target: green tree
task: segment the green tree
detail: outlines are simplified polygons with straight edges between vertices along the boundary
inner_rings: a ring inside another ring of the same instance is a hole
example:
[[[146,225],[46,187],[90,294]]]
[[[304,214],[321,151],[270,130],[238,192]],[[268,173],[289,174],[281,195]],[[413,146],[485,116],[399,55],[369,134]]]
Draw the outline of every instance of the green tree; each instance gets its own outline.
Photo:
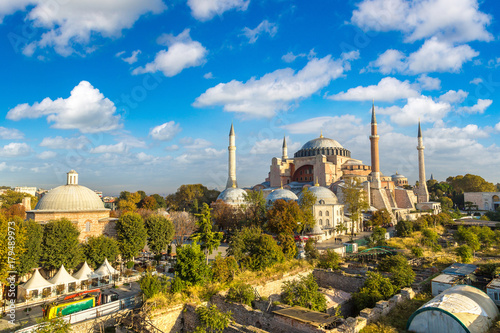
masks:
[[[211,262],[212,279],[217,282],[224,283],[232,281],[238,269],[238,265],[236,259],[232,256],[230,256],[223,258],[220,254],[216,256],[215,260]]]
[[[277,241],[279,246],[281,247],[282,251],[285,256],[285,258],[290,259],[294,258],[297,254],[297,247],[294,239],[292,235],[288,234],[280,233],[276,238]]]
[[[439,201],[441,204],[442,209],[445,213],[453,208],[453,201],[448,197],[444,196],[440,198]]]
[[[208,255],[212,254],[213,250],[218,248],[222,240],[223,236],[223,232],[216,232],[211,229],[213,229],[210,210],[208,204],[204,203],[201,214],[196,214],[198,220],[196,224],[198,228],[197,232],[192,236],[192,239],[199,243],[204,252],[205,252],[207,264],[208,264]]]
[[[49,319],[44,319],[38,320],[38,322],[39,326],[32,332],[41,333],[68,333],[72,331],[71,328],[71,324],[65,320],[60,317],[55,317],[57,318]]]
[[[387,231],[385,228],[377,227],[373,230],[371,237],[370,235],[370,244],[372,244],[374,246],[382,246],[386,245],[386,243],[385,236]]]
[[[163,287],[159,277],[157,275],[153,275],[150,273],[148,273],[142,277],[139,281],[140,288],[146,299],[152,298],[152,297],[161,292]]]
[[[210,190],[206,187],[201,184],[191,184],[189,185],[182,185],[177,189],[176,193],[168,195],[166,198],[166,203],[167,207],[171,210],[180,211],[187,211],[191,212],[198,213],[198,209],[199,205],[205,203],[209,205],[216,200],[220,192],[215,190]]]
[[[301,306],[315,311],[326,312],[326,300],[323,294],[319,291],[319,287],[312,273],[308,275],[300,277],[301,278],[291,281],[284,281],[282,288],[282,298],[283,302],[291,306]]]
[[[262,228],[267,220],[267,213],[265,200],[262,191],[247,191],[245,195],[246,207],[244,211],[244,224],[249,227],[253,226]]]
[[[83,261],[83,249],[78,238],[80,234],[77,228],[72,222],[65,218],[62,218],[58,220],[52,220],[44,226],[44,231],[42,247],[42,254],[41,259],[43,266],[48,268],[59,269],[61,265],[70,270],[76,268],[77,265]]]
[[[177,262],[175,266],[175,270],[176,276],[188,286],[201,284],[208,280],[209,274],[209,268],[205,261],[205,256],[199,245],[195,242],[190,245],[185,245],[177,249]]]
[[[481,244],[480,244],[478,236],[468,228],[467,227],[459,226],[455,235],[455,237],[458,241],[463,242],[464,242],[469,246],[471,250],[475,252],[475,251],[479,250]]]
[[[387,299],[393,295],[395,291],[394,287],[389,278],[385,278],[379,273],[371,272],[367,272],[368,277],[363,286],[360,290],[352,295],[354,300],[355,308],[359,311],[365,308],[373,308],[378,301],[382,300]]]
[[[161,196],[158,194],[154,194],[150,196],[155,199],[157,206],[157,208],[166,208],[166,203],[165,198]]]
[[[253,301],[255,300],[255,293],[253,287],[248,284],[244,283],[238,283],[229,289],[227,294],[226,299],[232,302],[245,304],[251,306]]]
[[[141,200],[140,205],[141,208],[149,210],[154,210],[158,208],[157,202],[153,196],[146,196],[145,198]]]
[[[413,231],[413,223],[410,221],[400,221],[396,224],[395,228],[397,237],[409,237],[412,235]]]
[[[1,206],[3,210],[9,209],[12,205],[18,204],[22,203],[22,199],[25,197],[30,197],[31,201],[31,209],[35,209],[38,199],[38,198],[27,193],[14,191],[12,190],[7,190],[7,191],[0,195],[0,201],[2,204]]]
[[[312,229],[316,223],[313,213],[313,207],[317,199],[314,193],[310,191],[304,187],[301,193],[299,204],[300,208],[302,211],[303,215],[301,223],[298,227],[297,232],[301,232],[308,229]]]
[[[284,255],[277,243],[270,235],[263,234],[261,229],[253,227],[251,228],[244,228],[233,236],[230,241],[227,253],[234,256],[237,261],[240,262],[243,267],[253,270],[261,270],[267,267],[270,267],[284,260]]]
[[[146,245],[147,233],[142,217],[138,213],[127,212],[121,216],[116,225],[117,239],[118,239],[120,251],[125,259],[133,259],[144,247]]]
[[[391,216],[389,212],[384,207],[384,209],[376,211],[373,215],[370,220],[370,225],[376,227],[380,227],[384,225],[391,223]]]
[[[270,232],[276,234],[284,233],[287,234],[293,234],[296,230],[301,230],[304,222],[304,215],[297,202],[293,201],[287,201],[279,199],[273,202],[272,207],[268,210],[267,215],[267,222],[266,229]]]
[[[413,283],[415,279],[416,274],[412,269],[407,260],[402,254],[398,254],[393,256],[388,256],[382,259],[378,266],[379,271],[383,271],[391,273],[391,281],[397,290],[405,287],[410,287]]]
[[[212,209],[212,215],[215,225],[221,230],[235,231],[239,227],[240,223],[243,218],[241,208],[239,207],[228,204],[220,199],[211,205]]]
[[[347,211],[349,212],[352,225],[351,226],[351,240],[354,235],[354,223],[359,223],[362,216],[362,211],[363,211],[369,208],[369,204],[367,200],[367,196],[362,186],[361,181],[357,178],[348,178],[345,182],[345,186],[342,190],[343,195],[345,203],[347,207]]]
[[[114,262],[119,254],[119,246],[118,241],[113,238],[108,237],[101,235],[97,237],[89,237],[86,244],[83,245],[85,258],[90,266],[94,269],[98,267],[103,263],[106,258],[111,262]]]
[[[327,269],[331,269],[335,270],[339,269],[340,264],[342,260],[338,253],[337,253],[332,249],[328,249],[322,253],[319,257],[319,261],[317,266],[320,268]]]
[[[22,253],[16,263],[16,269],[19,276],[22,276],[29,272],[34,268],[38,267],[42,253],[43,231],[43,227],[38,223],[30,219],[26,221],[21,222],[21,228],[25,229],[26,236],[26,240],[23,247],[26,249],[26,252]]]
[[[216,333],[221,333],[230,325],[231,321],[232,315],[231,311],[224,313],[219,310],[215,304],[210,305],[212,306],[201,306],[196,309],[198,316],[202,325],[196,328],[195,333],[205,332]]]
[[[316,247],[316,240],[312,238],[309,238],[306,242],[304,248],[305,255],[308,260],[314,259],[318,259],[320,255],[319,252]]]
[[[456,249],[456,254],[459,256],[462,263],[468,263],[472,261],[473,257],[473,253],[471,247],[467,246],[469,245],[464,244]]]
[[[4,215],[0,213],[0,282],[5,282],[8,275],[8,271],[13,271],[17,266],[15,265],[19,263],[21,257],[26,251],[26,245],[27,239],[26,228],[22,227],[22,220],[17,217],[13,219],[7,219]]]
[[[168,245],[172,242],[175,232],[173,222],[163,216],[157,215],[152,215],[145,219],[145,224],[147,232],[148,238],[148,245],[151,250],[157,255],[166,250]]]

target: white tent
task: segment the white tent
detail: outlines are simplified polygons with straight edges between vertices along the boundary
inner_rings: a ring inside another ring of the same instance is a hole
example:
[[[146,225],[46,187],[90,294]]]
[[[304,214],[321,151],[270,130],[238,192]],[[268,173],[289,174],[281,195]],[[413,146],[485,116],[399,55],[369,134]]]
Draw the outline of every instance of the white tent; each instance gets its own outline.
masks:
[[[78,272],[73,275],[73,277],[80,281],[82,281],[92,279],[98,277],[98,275],[96,275],[88,265],[86,261],[84,263]]]
[[[41,275],[38,269],[36,269],[32,277],[25,283],[19,286],[19,298],[25,298],[27,293],[30,291],[38,290],[38,295],[42,295],[41,291],[46,288],[51,288],[55,285],[44,278]]]
[[[68,284],[73,283],[79,282],[79,280],[70,275],[64,267],[64,265],[62,265],[58,272],[48,281],[52,283],[56,286],[60,285],[64,285],[64,290],[63,288],[62,293],[67,292],[69,288],[68,289]]]
[[[101,276],[107,276],[112,275],[119,274],[119,272],[111,266],[106,258],[103,263],[94,273],[95,274]]]

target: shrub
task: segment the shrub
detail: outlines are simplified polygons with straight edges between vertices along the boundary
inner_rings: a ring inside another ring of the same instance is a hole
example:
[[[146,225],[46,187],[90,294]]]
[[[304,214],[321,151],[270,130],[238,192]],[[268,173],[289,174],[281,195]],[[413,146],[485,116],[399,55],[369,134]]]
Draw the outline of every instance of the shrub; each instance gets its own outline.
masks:
[[[152,274],[148,273],[141,278],[139,282],[140,287],[147,300],[160,292],[162,288],[162,284],[158,276],[153,276]]]
[[[133,268],[135,263],[133,262],[135,261],[129,261],[126,263],[126,267],[129,269],[132,269]]]
[[[319,261],[317,266],[320,268],[329,269],[327,268],[333,269],[335,270],[339,268],[339,263],[340,265],[341,260],[340,256],[332,249],[327,249],[326,251],[322,253],[319,257]]]
[[[410,237],[413,232],[413,223],[410,221],[401,221],[397,223],[395,227],[397,237]]]
[[[318,285],[313,275],[311,274],[301,277],[300,279],[291,281],[284,281],[282,288],[282,301],[291,306],[301,306],[315,311],[326,312],[326,300],[323,294],[320,293],[318,289]]]
[[[416,274],[408,263],[407,259],[401,254],[398,254],[393,256],[389,256],[383,259],[380,263],[378,267],[379,270],[388,272],[392,274],[390,279],[396,290],[405,287],[411,286],[415,279]]]
[[[467,245],[463,245],[459,247],[456,250],[457,255],[460,257],[462,263],[468,263],[472,261],[473,257],[472,249]]]
[[[233,280],[235,274],[238,269],[238,265],[234,257],[230,256],[222,259],[220,253],[211,264],[212,277],[214,281],[222,283],[228,282]]]
[[[417,257],[423,257],[423,249],[420,247],[412,247],[411,251],[414,256]]]
[[[225,328],[227,328],[231,321],[232,315],[231,311],[224,313],[220,311],[215,304],[208,306],[201,306],[196,309],[196,312],[202,325],[196,328],[195,333],[204,332],[223,332]]]
[[[355,306],[358,311],[368,307],[373,308],[378,301],[391,297],[394,293],[394,287],[389,279],[382,276],[380,273],[368,272],[368,277],[360,291],[356,293],[352,294],[354,301]]]
[[[241,283],[230,288],[226,297],[228,300],[232,302],[245,304],[251,306],[253,300],[254,302],[255,299],[255,295],[253,287],[252,288],[249,284]]]
[[[278,244],[281,248],[285,257],[285,258],[289,259],[294,258],[297,254],[297,247],[294,239],[291,234],[286,234],[282,233],[277,236],[277,240]]]
[[[319,257],[319,252],[315,246],[316,242],[317,241],[312,238],[309,238],[306,242],[304,248],[305,255],[307,259],[311,260],[312,259],[318,259]]]

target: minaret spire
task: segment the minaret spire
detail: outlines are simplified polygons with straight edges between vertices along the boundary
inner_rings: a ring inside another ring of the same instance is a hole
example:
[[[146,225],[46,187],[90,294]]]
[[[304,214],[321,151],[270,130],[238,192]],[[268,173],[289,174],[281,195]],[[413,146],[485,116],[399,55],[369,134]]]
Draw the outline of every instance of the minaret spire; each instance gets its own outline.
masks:
[[[282,154],[282,160],[284,160],[288,159],[287,150],[287,146],[286,137],[285,135],[283,139]]]
[[[417,200],[420,204],[420,202],[429,202],[429,196],[427,187],[426,182],[425,168],[424,153],[425,148],[423,144],[423,140],[420,121],[419,119],[418,126],[418,143],[417,148],[418,152],[419,174],[419,185],[417,189]]]
[[[372,103],[371,132],[370,140],[371,144],[371,166],[372,170],[371,175],[371,187],[377,188],[381,188],[380,174],[379,157],[379,144],[378,146],[379,136],[377,130],[376,113],[375,115],[374,100]]]
[[[233,123],[232,122],[229,135],[228,158],[228,178],[226,186],[226,188],[236,188],[237,186],[236,175],[236,157],[235,153],[236,149],[235,142],[235,135]]]

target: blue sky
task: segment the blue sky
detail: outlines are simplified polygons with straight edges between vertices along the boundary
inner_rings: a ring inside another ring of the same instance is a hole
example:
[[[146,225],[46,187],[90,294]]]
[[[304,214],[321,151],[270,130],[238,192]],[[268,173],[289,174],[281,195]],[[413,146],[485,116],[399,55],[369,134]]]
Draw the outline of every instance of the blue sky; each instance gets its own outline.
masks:
[[[123,190],[165,194],[173,192],[182,184],[202,183],[211,188],[223,189],[227,178],[227,151],[229,126],[233,121],[237,136],[237,178],[240,186],[252,186],[265,180],[272,157],[280,157],[282,137],[286,134],[290,156],[309,140],[323,134],[338,141],[357,158],[369,163],[369,127],[371,103],[374,98],[379,122],[381,169],[384,174],[403,173],[412,183],[418,178],[416,142],[417,121],[422,120],[428,177],[431,173],[438,179],[468,173],[478,174],[495,183],[500,182],[500,149],[497,144],[500,133],[500,116],[498,111],[500,80],[498,5],[496,1],[454,0],[261,1],[253,0],[88,0],[84,1],[4,0],[0,5],[1,67],[0,184],[14,186],[23,185],[51,188],[65,183],[65,173],[71,169],[79,171],[80,183],[108,194],[116,194]]]

